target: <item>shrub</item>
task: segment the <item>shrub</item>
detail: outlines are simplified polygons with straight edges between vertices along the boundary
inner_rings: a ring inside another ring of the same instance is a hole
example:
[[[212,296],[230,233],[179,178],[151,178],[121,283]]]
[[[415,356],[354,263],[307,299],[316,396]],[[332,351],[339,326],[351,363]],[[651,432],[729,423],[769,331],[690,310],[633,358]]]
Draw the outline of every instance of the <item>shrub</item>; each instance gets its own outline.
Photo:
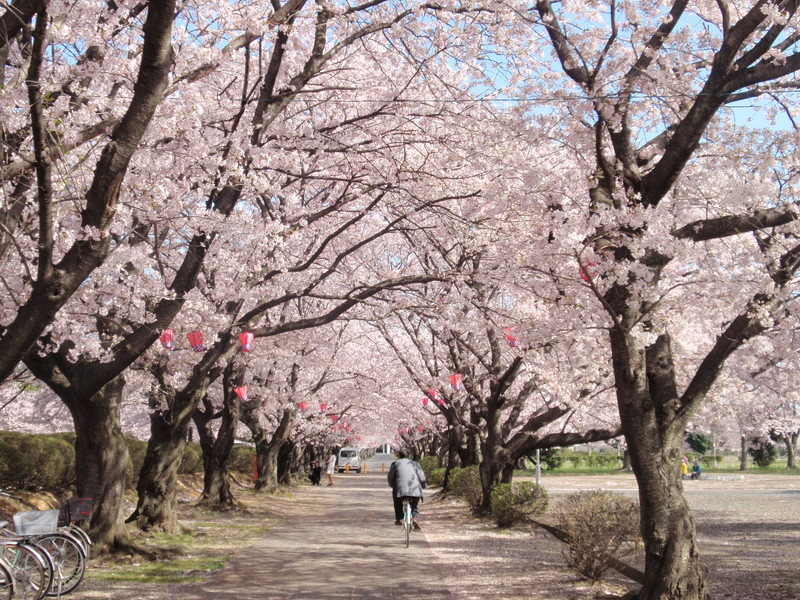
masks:
[[[774,445],[771,441],[757,438],[752,442],[755,446],[748,449],[748,452],[759,467],[767,467],[776,459],[777,453]]]
[[[467,502],[467,503],[473,511],[479,510],[481,506],[483,498],[483,493],[478,466],[471,466],[464,468],[457,468],[452,470],[450,475],[449,486],[451,493]]]
[[[129,454],[129,465],[127,473],[128,477],[128,482],[135,484],[143,465],[147,447],[147,442],[138,439],[131,436],[126,436],[126,440]]]
[[[181,461],[178,472],[181,474],[190,474],[203,471],[203,460],[201,446],[197,443],[188,442],[184,446]]]
[[[558,527],[568,535],[567,549],[564,554],[568,564],[589,580],[598,582],[611,565],[611,558],[620,559],[635,551],[641,544],[638,501],[633,498],[605,491],[600,490],[568,495],[556,506],[553,515]]]
[[[427,473],[426,471],[427,482],[428,486],[435,487],[440,487],[443,485],[446,472],[446,468],[437,468]]]
[[[724,457],[720,455],[707,455],[700,458],[701,464],[706,468],[717,468],[721,463]]]
[[[255,453],[255,448],[247,445],[237,445],[233,447],[228,463],[229,470],[247,474],[251,474],[253,470],[253,457]]]
[[[434,456],[423,456],[419,462],[421,466],[427,477],[429,477],[432,472],[439,467],[438,461],[438,457]]]
[[[548,448],[539,451],[540,460],[543,466],[548,469],[558,469],[563,465],[564,459],[563,455],[555,448]]]
[[[579,454],[573,453],[566,458],[571,464],[573,468],[579,468],[584,461],[584,457]]]
[[[548,497],[545,488],[532,482],[516,482],[511,484],[499,484],[491,493],[491,506],[492,516],[499,527],[509,527],[515,524],[529,521],[535,516],[545,512],[548,504]]]
[[[62,489],[73,485],[75,478],[74,443],[70,437],[64,434],[37,435],[14,432],[0,432],[0,486],[33,491],[41,489]]]

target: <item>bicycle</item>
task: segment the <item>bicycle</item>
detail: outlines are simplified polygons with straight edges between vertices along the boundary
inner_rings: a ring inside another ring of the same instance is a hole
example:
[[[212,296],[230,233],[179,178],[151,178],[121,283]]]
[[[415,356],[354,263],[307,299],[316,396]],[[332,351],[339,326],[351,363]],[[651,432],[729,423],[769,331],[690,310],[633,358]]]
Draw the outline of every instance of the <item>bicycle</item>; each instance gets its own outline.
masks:
[[[59,597],[74,590],[84,577],[91,540],[76,524],[79,519],[85,518],[91,511],[91,499],[73,499],[63,503],[58,509],[26,511],[18,512],[13,515],[15,532],[7,529],[8,522],[0,522],[0,534],[5,538],[0,541],[18,587],[29,593],[38,592],[39,599],[45,595]],[[26,552],[30,554],[29,549],[38,550],[41,555],[45,579],[40,583],[35,563],[37,559],[20,553]],[[10,493],[0,490],[0,494],[14,498]],[[0,600],[5,598],[0,588]]]
[[[53,576],[53,563],[47,554],[31,544],[18,537],[10,538],[0,538],[0,554],[4,563],[9,567],[13,586],[13,598],[23,600],[41,600],[49,592]]]
[[[57,530],[58,509],[40,511],[24,511],[13,514],[16,533],[4,529],[3,534],[13,539],[18,539],[39,549],[43,552],[45,559],[51,561],[51,579],[45,591],[46,595],[59,597],[74,590],[82,580],[85,572],[87,559],[86,551],[82,540],[65,530]]]
[[[11,567],[4,558],[0,555],[0,600],[10,600],[13,598],[15,589],[14,579]]]
[[[408,498],[402,499],[403,513],[402,524],[403,530],[406,549],[409,547],[410,539],[410,535],[413,525],[413,517],[411,504]]]

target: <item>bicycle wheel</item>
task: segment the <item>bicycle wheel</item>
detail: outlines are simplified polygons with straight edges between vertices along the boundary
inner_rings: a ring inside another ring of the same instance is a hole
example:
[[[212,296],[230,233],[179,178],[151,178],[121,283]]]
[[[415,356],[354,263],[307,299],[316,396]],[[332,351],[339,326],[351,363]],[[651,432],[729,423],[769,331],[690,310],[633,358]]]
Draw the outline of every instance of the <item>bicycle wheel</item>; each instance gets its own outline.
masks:
[[[81,543],[72,536],[64,533],[54,533],[36,537],[36,544],[47,552],[53,560],[54,566],[54,580],[47,596],[58,596],[69,593],[77,587],[84,577],[86,565],[86,560]]]
[[[19,545],[31,555],[38,554],[38,558],[42,561],[44,572],[44,583],[42,589],[38,598],[41,599],[45,597],[52,587],[55,576],[55,567],[53,559],[45,549],[37,545],[33,539],[24,537]]]
[[[90,555],[90,550],[92,543],[89,534],[78,525],[71,525],[61,529],[59,531],[73,536],[82,544],[86,561],[88,562]]]
[[[409,547],[410,539],[410,532],[412,527],[411,508],[410,504],[408,500],[403,500],[403,525],[405,540],[405,545],[407,549]]]
[[[11,568],[5,560],[0,556],[0,600],[11,600],[14,595],[14,580],[12,574]]]
[[[47,590],[47,579],[45,563],[40,552],[23,544],[13,542],[2,544],[2,557],[11,569],[14,591],[14,598],[21,600],[39,600],[44,597]]]

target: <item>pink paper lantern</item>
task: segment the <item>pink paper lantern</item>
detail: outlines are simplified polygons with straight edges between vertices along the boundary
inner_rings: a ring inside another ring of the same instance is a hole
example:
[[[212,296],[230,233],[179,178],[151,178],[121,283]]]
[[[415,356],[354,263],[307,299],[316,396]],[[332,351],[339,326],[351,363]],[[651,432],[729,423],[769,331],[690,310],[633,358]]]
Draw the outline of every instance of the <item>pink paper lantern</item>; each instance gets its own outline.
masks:
[[[517,347],[519,344],[519,338],[513,335],[511,327],[504,327],[503,329],[505,337],[510,347]]]
[[[429,402],[430,399],[426,396],[421,399],[423,406],[427,406]]]
[[[327,403],[320,403],[319,406],[319,408],[321,412],[325,412],[326,411],[328,407]]]
[[[250,352],[252,348],[252,343],[254,338],[254,334],[250,332],[240,332],[239,335],[239,340],[242,351],[246,352]]]
[[[591,278],[590,276],[589,267],[593,267],[597,265],[593,262],[587,262],[585,268],[583,265],[579,265],[579,274],[581,278],[584,282],[589,282]]]
[[[164,348],[169,350],[173,348],[174,342],[174,333],[172,329],[165,329],[159,337],[159,339],[163,347]]]
[[[462,386],[462,375],[457,373],[449,376],[449,381],[454,390],[460,390]]]
[[[428,388],[427,391],[427,395],[431,400],[438,401],[441,399],[438,390],[437,390],[433,388]]]
[[[339,417],[337,416],[339,415],[330,415],[330,417],[333,423],[336,423]]]
[[[191,332],[187,334],[187,338],[194,352],[204,352],[203,335],[201,331],[197,330]]]
[[[235,390],[234,390],[238,397],[243,401],[247,401],[248,397],[247,391],[247,387],[246,385],[235,388]]]
[[[301,411],[305,411],[307,407],[307,403],[304,401],[300,401],[298,404],[298,406]]]

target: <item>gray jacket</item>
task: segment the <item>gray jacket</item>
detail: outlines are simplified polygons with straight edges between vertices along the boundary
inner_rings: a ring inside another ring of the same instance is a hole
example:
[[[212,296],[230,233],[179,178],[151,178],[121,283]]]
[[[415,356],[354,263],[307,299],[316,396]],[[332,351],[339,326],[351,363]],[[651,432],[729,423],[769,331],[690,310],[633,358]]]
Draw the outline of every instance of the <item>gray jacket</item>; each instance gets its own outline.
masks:
[[[419,463],[404,457],[392,463],[389,470],[387,478],[389,484],[392,488],[396,497],[423,497],[423,489],[427,488],[427,483],[425,474]]]

